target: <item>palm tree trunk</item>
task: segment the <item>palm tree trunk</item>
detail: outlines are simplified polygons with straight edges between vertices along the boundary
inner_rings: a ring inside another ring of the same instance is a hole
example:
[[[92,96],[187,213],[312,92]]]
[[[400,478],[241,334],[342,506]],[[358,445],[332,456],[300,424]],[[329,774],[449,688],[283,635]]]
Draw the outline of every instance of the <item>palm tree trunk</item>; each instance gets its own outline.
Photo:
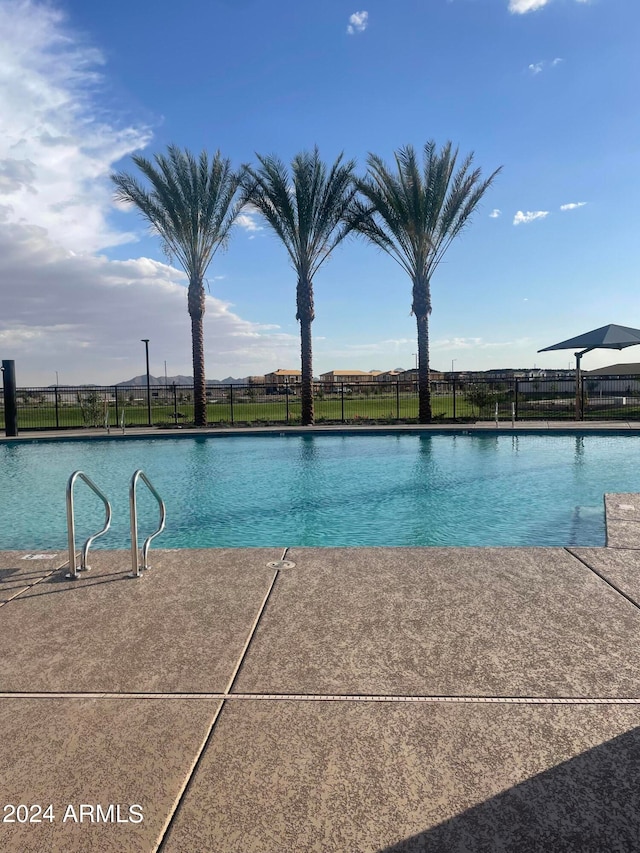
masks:
[[[302,425],[314,425],[314,419],[313,382],[311,321],[300,320],[301,348],[301,409]]]
[[[301,347],[301,422],[303,426],[314,424],[313,379],[312,356],[312,343],[311,324],[314,318],[313,288],[311,280],[305,277],[299,277],[297,285],[297,313],[296,318],[300,323]]]
[[[418,422],[422,424],[430,423],[432,419],[431,398],[429,375],[429,348],[428,313],[416,315],[417,325],[418,351],[418,385],[419,405]]]
[[[205,427],[207,423],[206,400],[203,317],[205,310],[205,296],[202,281],[198,280],[192,280],[189,285],[188,292],[188,308],[191,319],[193,371],[194,381],[194,422],[196,427]]]

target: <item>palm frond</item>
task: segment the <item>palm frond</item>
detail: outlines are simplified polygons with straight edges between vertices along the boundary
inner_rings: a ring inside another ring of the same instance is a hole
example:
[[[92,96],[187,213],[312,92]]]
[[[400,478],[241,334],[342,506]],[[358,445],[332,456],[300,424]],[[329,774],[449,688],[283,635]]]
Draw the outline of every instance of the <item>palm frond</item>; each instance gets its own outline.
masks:
[[[208,267],[217,249],[225,246],[231,229],[240,211],[240,205],[234,202],[242,175],[233,172],[229,160],[222,157],[218,150],[211,160],[205,150],[197,158],[189,151],[170,144],[166,154],[156,153],[153,162],[139,155],[132,157],[133,162],[146,179],[148,186],[144,186],[134,177],[124,172],[113,174],[111,178],[116,188],[116,199],[132,204],[161,238],[170,255],[176,258],[191,279],[202,281]]]
[[[257,156],[261,168],[246,167],[243,183],[243,202],[257,208],[272,229],[284,244],[293,267],[301,278],[311,278],[337,245],[351,230],[344,216],[352,201],[355,190],[352,184],[355,162],[351,160],[343,164],[341,154],[327,173],[327,169],[316,146],[311,152],[301,152],[293,158],[290,171],[276,156]]]
[[[395,259],[414,281],[428,282],[454,238],[464,229],[485,193],[499,172],[499,168],[483,182],[479,169],[471,170],[474,155],[470,154],[458,166],[458,151],[448,140],[438,152],[434,141],[430,140],[424,145],[421,171],[414,149],[408,145],[395,152],[396,168],[392,172],[376,154],[369,154],[367,176],[355,181],[360,199],[350,208],[353,229]]]

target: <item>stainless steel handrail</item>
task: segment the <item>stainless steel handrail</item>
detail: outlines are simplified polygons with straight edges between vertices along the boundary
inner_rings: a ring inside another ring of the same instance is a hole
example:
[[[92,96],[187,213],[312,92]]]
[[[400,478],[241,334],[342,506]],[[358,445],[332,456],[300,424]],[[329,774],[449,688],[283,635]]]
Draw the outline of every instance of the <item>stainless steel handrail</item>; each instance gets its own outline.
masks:
[[[159,494],[142,470],[137,470],[132,477],[130,488],[130,506],[131,540],[132,572],[130,577],[140,577],[140,570],[150,569],[147,560],[149,546],[152,540],[164,530],[166,515],[166,507]],[[142,549],[142,565],[139,564],[138,539],[136,493],[137,482],[141,478],[158,502],[160,511],[160,527],[145,540]]]
[[[111,506],[106,497],[90,478],[81,471],[76,471],[70,476],[67,486],[66,495],[67,517],[69,560],[69,572],[65,577],[76,580],[78,576],[78,571],[88,570],[87,557],[90,546],[95,539],[107,532],[110,526],[112,514]],[[87,539],[82,549],[80,567],[78,568],[76,562],[75,535],[75,526],[73,496],[74,484],[78,478],[82,479],[105,504],[105,524],[102,530]]]

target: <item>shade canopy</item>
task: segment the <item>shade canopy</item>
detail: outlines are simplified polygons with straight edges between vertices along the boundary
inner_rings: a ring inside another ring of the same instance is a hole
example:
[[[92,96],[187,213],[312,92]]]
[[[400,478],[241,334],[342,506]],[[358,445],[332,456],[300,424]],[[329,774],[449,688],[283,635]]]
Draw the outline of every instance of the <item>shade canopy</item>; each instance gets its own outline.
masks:
[[[582,348],[588,350],[600,348],[620,350],[627,347],[640,344],[640,330],[613,324],[610,324],[537,351],[539,352],[566,349]]]
[[[577,420],[582,420],[584,416],[584,401],[581,370],[581,357],[594,349],[615,349],[620,350],[627,347],[640,344],[640,329],[610,324],[537,351],[539,352],[567,349],[579,350],[574,353],[576,358],[576,388],[575,407]]]

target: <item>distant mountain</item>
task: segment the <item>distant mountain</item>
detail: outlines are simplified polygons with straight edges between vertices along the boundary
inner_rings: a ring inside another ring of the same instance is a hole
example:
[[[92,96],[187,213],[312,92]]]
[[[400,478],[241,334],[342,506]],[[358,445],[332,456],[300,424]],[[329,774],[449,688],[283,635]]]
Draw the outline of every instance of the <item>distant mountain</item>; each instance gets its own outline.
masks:
[[[145,387],[147,382],[147,377],[145,373],[129,380],[116,383],[117,387]],[[193,377],[182,375],[175,376],[168,376],[166,379],[166,385],[180,385],[193,386]],[[246,378],[238,378],[228,377],[222,380],[212,379],[206,380],[206,384],[210,386],[224,384],[246,384]],[[165,385],[165,376],[158,377],[150,375],[149,380],[151,385]]]

